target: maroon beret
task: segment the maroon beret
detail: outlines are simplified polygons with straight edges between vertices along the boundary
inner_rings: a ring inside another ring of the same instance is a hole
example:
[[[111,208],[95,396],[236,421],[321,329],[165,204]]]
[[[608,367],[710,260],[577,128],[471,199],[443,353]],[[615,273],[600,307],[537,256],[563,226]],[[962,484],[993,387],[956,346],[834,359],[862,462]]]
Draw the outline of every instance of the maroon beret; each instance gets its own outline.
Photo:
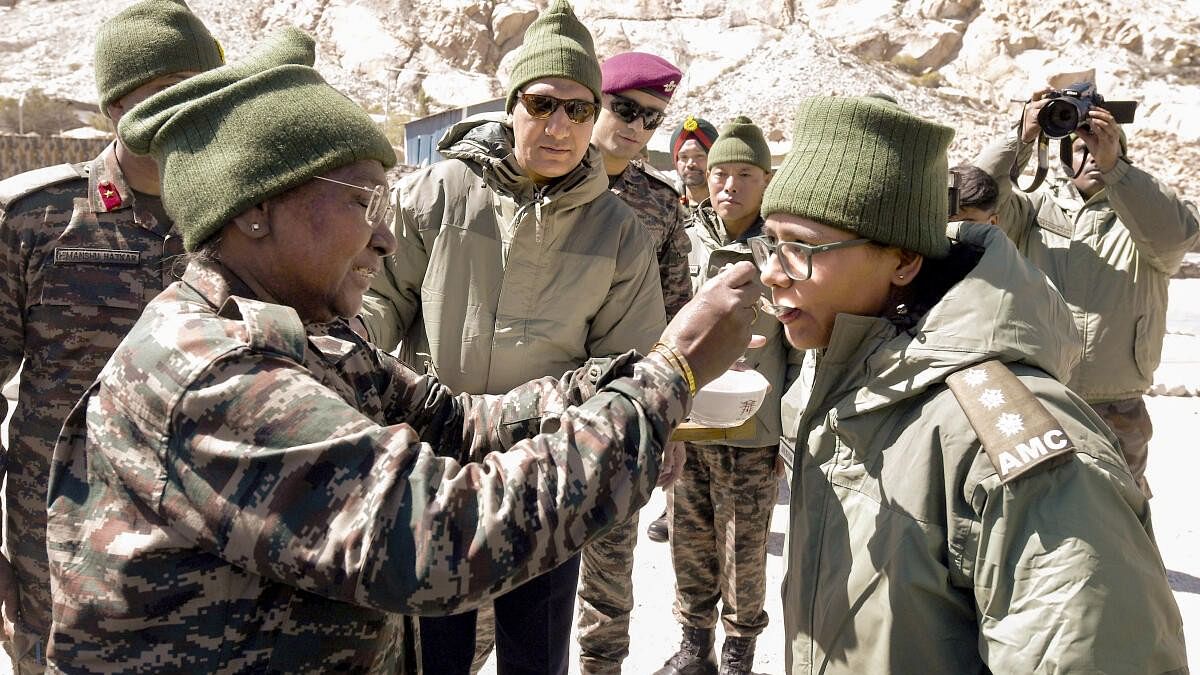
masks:
[[[608,58],[601,64],[602,78],[602,92],[611,93],[629,90],[642,90],[664,100],[670,100],[682,77],[681,71],[663,58],[652,54],[640,52],[624,52]]]

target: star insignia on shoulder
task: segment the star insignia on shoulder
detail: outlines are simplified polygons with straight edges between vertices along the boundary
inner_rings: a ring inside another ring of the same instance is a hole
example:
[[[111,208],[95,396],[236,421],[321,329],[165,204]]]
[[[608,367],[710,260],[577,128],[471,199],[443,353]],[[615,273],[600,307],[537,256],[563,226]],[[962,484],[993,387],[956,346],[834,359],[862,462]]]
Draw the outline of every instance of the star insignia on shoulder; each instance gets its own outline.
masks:
[[[1002,406],[1005,402],[1005,398],[1001,390],[997,389],[988,389],[983,391],[978,400],[987,409],[992,410]]]
[[[1002,413],[999,418],[996,424],[996,428],[1007,437],[1015,435],[1024,429],[1024,423],[1021,415],[1014,413]]]
[[[981,368],[974,368],[967,371],[966,372],[963,377],[964,381],[969,385],[973,387],[978,387],[988,380],[988,375],[986,371]]]

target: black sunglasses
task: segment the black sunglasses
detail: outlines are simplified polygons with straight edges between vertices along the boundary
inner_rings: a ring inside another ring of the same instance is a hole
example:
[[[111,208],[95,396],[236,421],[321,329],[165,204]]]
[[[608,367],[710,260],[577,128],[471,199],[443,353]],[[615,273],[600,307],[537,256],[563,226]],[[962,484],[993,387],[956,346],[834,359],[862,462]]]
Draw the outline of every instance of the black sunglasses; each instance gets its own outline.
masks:
[[[628,98],[614,94],[610,94],[611,100],[607,106],[616,116],[625,122],[631,124],[640,117],[645,130],[650,131],[657,129],[666,118],[665,112],[643,106]]]
[[[548,119],[559,107],[563,108],[569,120],[574,123],[581,124],[596,118],[599,112],[599,106],[594,102],[577,99],[560,99],[552,96],[536,94],[522,93],[517,96],[531,117],[535,119]]]

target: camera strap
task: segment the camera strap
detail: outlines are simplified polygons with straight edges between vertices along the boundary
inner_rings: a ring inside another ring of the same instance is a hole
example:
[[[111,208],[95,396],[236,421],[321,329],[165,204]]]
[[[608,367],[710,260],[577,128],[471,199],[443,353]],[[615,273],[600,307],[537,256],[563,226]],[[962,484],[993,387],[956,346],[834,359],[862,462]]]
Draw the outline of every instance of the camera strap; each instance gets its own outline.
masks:
[[[1048,156],[1049,140],[1045,133],[1039,133],[1037,143],[1038,163],[1032,183],[1022,188],[1019,183],[1021,168],[1019,161],[1019,156],[1014,156],[1009,175],[1013,183],[1025,193],[1034,192],[1043,182],[1048,172]]]
[[[1073,140],[1070,136],[1060,139],[1059,154],[1061,162],[1071,176],[1072,180],[1077,179],[1081,174],[1090,154],[1090,149],[1085,145],[1082,158],[1078,167],[1073,166]]]

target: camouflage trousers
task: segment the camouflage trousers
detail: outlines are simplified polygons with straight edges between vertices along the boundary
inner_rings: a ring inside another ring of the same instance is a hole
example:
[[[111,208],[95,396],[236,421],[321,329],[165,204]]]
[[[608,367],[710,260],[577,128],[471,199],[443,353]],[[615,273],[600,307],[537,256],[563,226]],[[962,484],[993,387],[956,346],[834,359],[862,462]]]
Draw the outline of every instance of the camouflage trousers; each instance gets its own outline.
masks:
[[[1153,433],[1153,426],[1142,396],[1137,398],[1091,404],[1092,408],[1101,416],[1120,441],[1120,449],[1136,482],[1147,498],[1152,497],[1152,492],[1144,474],[1148,460],[1148,445]]]
[[[778,480],[774,468],[778,447],[740,448],[721,445],[688,445],[684,469],[673,487],[674,499],[670,509],[670,545],[676,577],[675,616],[681,624],[697,628],[712,628],[716,626],[718,600],[721,604],[720,615],[726,636],[755,638],[767,625],[768,617],[765,611],[767,550],[771,515],[778,496]]]
[[[580,609],[577,638],[581,649],[580,670],[583,675],[620,674],[623,662],[629,651],[629,622],[634,603],[632,584],[633,563],[639,518],[636,513],[633,518],[616,526],[584,548],[581,563],[579,598]]]

